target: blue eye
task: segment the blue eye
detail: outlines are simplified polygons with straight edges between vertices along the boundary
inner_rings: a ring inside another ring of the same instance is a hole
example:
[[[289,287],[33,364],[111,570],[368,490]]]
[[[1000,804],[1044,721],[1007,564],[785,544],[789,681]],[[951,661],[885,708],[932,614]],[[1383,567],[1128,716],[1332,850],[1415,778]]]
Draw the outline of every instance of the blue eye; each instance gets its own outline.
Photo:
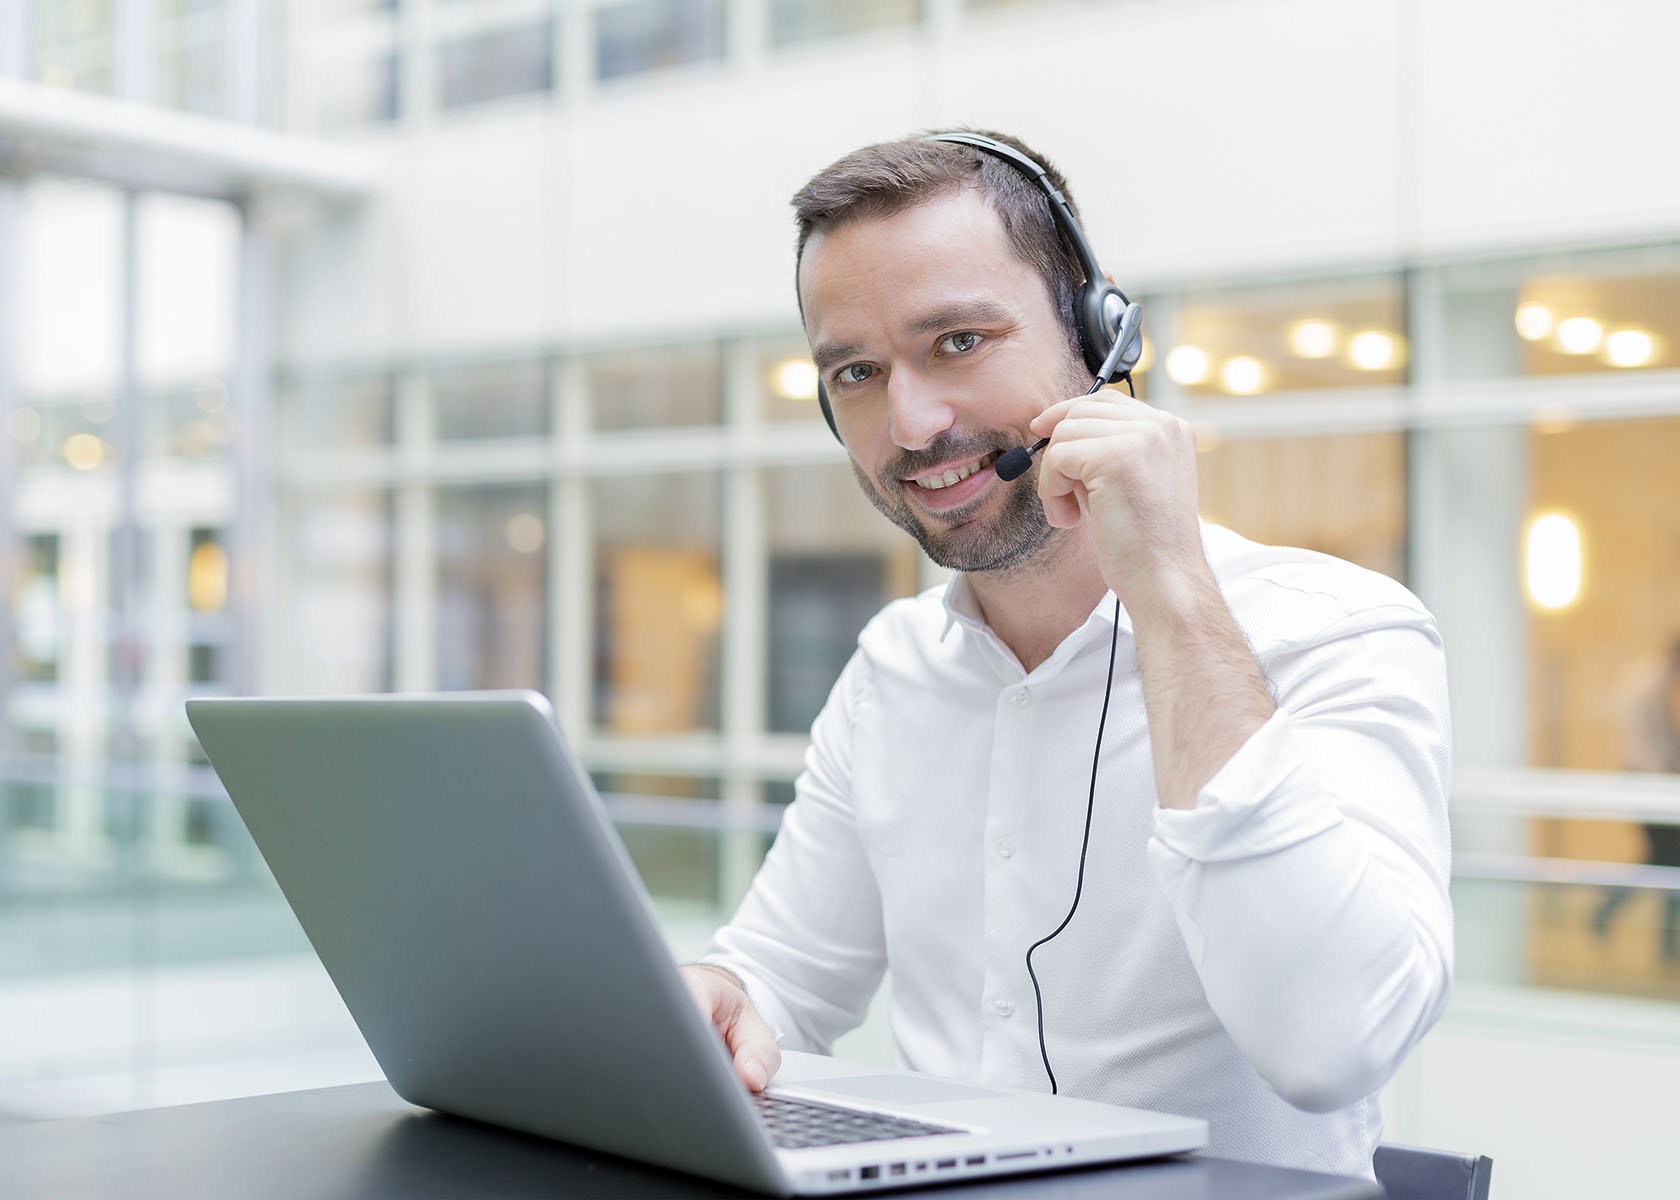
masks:
[[[955,354],[965,354],[977,346],[981,339],[980,335],[971,331],[961,331],[947,336],[941,342],[942,347]]]
[[[875,372],[873,365],[866,363],[853,363],[841,368],[836,377],[843,383],[861,383],[870,378]]]

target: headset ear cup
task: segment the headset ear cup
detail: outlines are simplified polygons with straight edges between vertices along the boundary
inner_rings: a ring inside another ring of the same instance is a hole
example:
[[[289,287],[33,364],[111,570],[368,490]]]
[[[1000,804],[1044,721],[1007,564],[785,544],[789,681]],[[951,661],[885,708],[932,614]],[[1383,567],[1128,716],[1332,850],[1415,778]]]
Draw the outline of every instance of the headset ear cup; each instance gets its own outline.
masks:
[[[819,379],[817,387],[817,397],[822,414],[831,432],[837,441],[841,440],[824,384]]]
[[[1122,348],[1117,364],[1116,374],[1126,374],[1134,369],[1141,358],[1143,349],[1142,328],[1143,315],[1141,306],[1135,302],[1125,305],[1115,336]]]
[[[1088,368],[1093,374],[1100,370],[1115,342],[1115,338],[1121,327],[1123,317],[1129,306],[1120,290],[1107,280],[1100,279],[1083,284],[1076,298],[1076,308],[1079,316],[1081,345]]]

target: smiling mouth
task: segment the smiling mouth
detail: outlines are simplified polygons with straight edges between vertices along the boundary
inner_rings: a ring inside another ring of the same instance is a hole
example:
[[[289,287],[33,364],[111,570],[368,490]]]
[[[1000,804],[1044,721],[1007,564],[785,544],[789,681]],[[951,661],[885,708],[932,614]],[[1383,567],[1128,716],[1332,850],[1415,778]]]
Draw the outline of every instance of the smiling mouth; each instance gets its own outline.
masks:
[[[909,482],[924,490],[938,490],[952,486],[971,476],[995,462],[1002,452],[992,451],[986,455],[940,473],[914,477]]]

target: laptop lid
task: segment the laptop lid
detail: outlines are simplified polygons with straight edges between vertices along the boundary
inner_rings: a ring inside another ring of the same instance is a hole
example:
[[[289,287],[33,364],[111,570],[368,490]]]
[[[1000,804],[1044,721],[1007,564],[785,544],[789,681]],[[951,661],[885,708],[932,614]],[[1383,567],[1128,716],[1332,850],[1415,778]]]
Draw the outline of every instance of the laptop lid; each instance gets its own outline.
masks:
[[[532,692],[371,698],[189,700],[188,718],[294,912],[395,1091],[409,1102],[771,1192],[786,1192],[789,1184],[716,1035],[693,1002],[673,965],[638,877],[587,779],[564,751],[548,702]]]

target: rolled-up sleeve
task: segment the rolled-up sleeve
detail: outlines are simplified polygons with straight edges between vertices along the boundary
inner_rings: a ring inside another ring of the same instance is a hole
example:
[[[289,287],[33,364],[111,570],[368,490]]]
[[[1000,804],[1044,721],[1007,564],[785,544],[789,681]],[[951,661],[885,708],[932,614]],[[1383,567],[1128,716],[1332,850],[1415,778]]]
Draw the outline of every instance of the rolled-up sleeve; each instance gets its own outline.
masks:
[[[835,1038],[861,1023],[884,973],[886,960],[880,897],[860,840],[851,798],[850,753],[860,707],[869,703],[869,665],[859,653],[847,665],[814,725],[803,771],[776,838],[750,890],[731,921],[718,932],[700,960],[727,967],[741,977],[754,1004],[785,1048],[827,1053]]]
[[[1210,1005],[1240,1049],[1273,1089],[1297,1107],[1317,1112],[1344,1106],[1380,1088],[1443,1010],[1451,987],[1452,949],[1447,812],[1450,758],[1444,655],[1433,622],[1420,610],[1391,610],[1345,618],[1310,639],[1261,655],[1278,708],[1202,790],[1194,810],[1158,810],[1149,849],[1151,864],[1170,901]]]

